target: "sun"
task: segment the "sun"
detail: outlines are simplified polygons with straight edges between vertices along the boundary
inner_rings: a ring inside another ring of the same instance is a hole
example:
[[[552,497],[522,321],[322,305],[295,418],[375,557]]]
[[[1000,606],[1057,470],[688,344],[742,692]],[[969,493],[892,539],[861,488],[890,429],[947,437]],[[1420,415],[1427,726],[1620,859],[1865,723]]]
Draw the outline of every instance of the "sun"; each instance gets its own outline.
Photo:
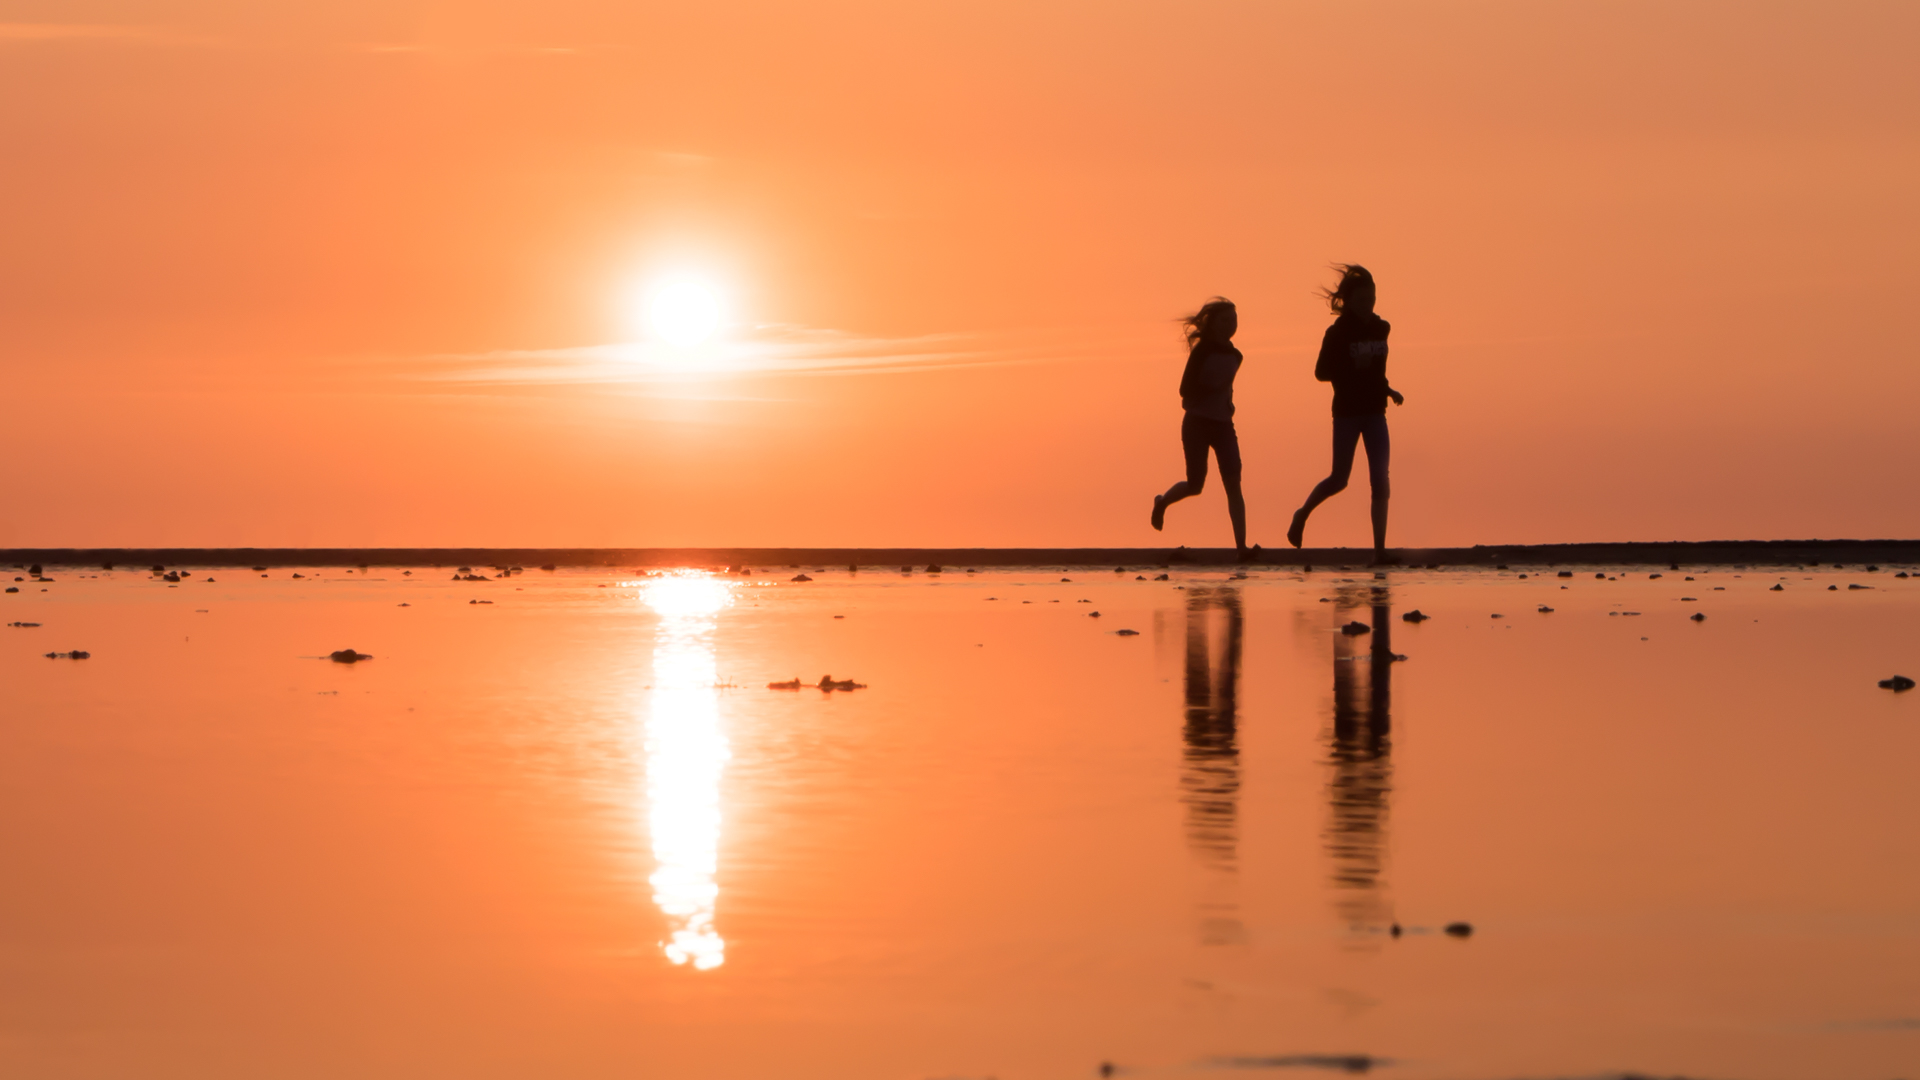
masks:
[[[645,321],[648,329],[654,336],[674,346],[687,347],[700,345],[712,338],[719,331],[722,320],[722,304],[718,292],[706,282],[688,278],[680,278],[664,282],[652,290],[645,307]]]

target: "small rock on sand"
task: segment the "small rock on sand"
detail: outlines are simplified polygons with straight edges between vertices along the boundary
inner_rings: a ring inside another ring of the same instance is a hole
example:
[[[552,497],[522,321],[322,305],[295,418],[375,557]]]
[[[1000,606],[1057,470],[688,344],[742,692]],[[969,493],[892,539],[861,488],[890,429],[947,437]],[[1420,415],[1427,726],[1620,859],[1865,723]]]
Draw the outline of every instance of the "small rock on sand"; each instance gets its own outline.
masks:
[[[1445,925],[1443,932],[1449,936],[1464,938],[1471,936],[1474,930],[1470,923],[1463,922],[1456,922]]]
[[[90,657],[90,653],[83,650],[73,650],[64,653],[54,652],[47,653],[46,658],[65,658],[77,660],[86,659]]]
[[[1156,576],[1153,580],[1158,581],[1165,581],[1170,580],[1170,575],[1166,573],[1163,573]]]
[[[335,662],[349,664],[372,659],[371,655],[357,652],[351,648],[339,650],[329,653],[329,659]]]
[[[1692,621],[1699,622],[1703,622],[1706,618],[1705,614],[1696,612],[1696,613],[1689,617]]]
[[[1837,591],[1838,586],[1834,585],[1829,585],[1827,588],[1828,591]]]
[[[794,582],[809,582],[813,580],[811,577],[804,573],[796,575],[790,580]]]
[[[1561,578],[1572,578],[1574,575],[1572,571],[1562,570],[1557,573],[1557,576]]]
[[[1371,632],[1371,627],[1367,624],[1356,620],[1348,623],[1340,628],[1342,633],[1349,636],[1355,636]]]
[[[1098,611],[1094,611],[1089,613],[1088,617],[1097,618],[1101,617],[1101,613]]]
[[[1423,621],[1432,617],[1415,608],[1414,610],[1404,613],[1402,617],[1404,621],[1416,623]]]
[[[1555,608],[1544,604],[1540,604],[1537,609],[1539,613],[1550,613],[1554,612]]]
[[[1784,586],[1776,583],[1775,585],[1771,586],[1770,591],[1784,591]]]
[[[1891,678],[1879,681],[1878,686],[1896,691],[1904,691],[1912,689],[1916,684],[1913,679],[1900,675],[1896,675]]]
[[[1870,589],[1873,587],[1851,583],[1847,586],[1849,590],[1863,590]]]
[[[1123,628],[1114,632],[1118,636],[1127,637],[1140,635],[1138,630],[1128,629]]]

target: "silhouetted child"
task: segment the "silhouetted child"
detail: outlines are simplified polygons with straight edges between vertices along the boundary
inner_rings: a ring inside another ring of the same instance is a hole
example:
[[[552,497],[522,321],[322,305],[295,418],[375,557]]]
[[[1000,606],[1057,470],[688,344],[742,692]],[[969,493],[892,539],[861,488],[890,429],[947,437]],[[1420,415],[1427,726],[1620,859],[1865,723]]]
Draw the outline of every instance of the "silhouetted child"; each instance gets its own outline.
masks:
[[[1172,485],[1163,495],[1154,496],[1151,523],[1154,530],[1162,530],[1167,506],[1202,492],[1206,478],[1209,448],[1214,454],[1226,494],[1237,550],[1247,555],[1245,506],[1241,486],[1241,458],[1234,425],[1233,382],[1242,362],[1242,353],[1230,343],[1237,329],[1237,310],[1230,301],[1216,297],[1183,321],[1190,351],[1179,389],[1185,414],[1180,432],[1186,467],[1186,479]]]
[[[1365,440],[1372,497],[1371,511],[1376,561],[1384,561],[1388,518],[1390,441],[1385,413],[1388,399],[1403,405],[1404,396],[1390,387],[1386,375],[1390,324],[1375,314],[1376,289],[1372,274],[1361,265],[1335,265],[1342,275],[1337,287],[1323,293],[1337,319],[1326,331],[1315,369],[1316,380],[1333,383],[1333,462],[1331,474],[1314,488],[1301,508],[1295,512],[1286,538],[1295,548],[1301,547],[1308,518],[1318,505],[1347,487],[1358,441]]]

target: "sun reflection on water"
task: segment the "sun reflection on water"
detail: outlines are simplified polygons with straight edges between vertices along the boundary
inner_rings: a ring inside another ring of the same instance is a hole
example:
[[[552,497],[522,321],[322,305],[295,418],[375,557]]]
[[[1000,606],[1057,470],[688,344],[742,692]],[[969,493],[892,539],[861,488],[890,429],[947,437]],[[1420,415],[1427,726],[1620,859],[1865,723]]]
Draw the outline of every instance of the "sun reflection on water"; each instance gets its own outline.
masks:
[[[660,617],[655,646],[650,711],[646,726],[648,822],[656,868],[650,879],[654,901],[670,922],[670,937],[661,945],[671,963],[707,970],[723,964],[725,943],[713,925],[719,885],[715,881],[721,821],[719,781],[730,751],[719,724],[717,673],[712,637],[717,613],[733,602],[729,585],[706,575],[680,574],[652,579],[644,588],[644,600]]]

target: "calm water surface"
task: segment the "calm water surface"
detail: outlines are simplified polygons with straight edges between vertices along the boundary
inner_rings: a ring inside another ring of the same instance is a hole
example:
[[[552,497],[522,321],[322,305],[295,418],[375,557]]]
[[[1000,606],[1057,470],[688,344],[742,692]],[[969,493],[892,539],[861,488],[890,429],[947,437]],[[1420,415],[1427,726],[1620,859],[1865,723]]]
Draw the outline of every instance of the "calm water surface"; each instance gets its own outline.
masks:
[[[1920,696],[1875,687],[1894,672],[1920,676],[1920,582],[1862,570],[1759,569],[1530,577],[1490,572],[1281,572],[1046,570],[907,574],[807,567],[738,578],[539,573],[468,583],[436,570],[199,570],[175,587],[148,574],[52,568],[1,605],[0,651],[0,1075],[44,1077],[1030,1078],[1257,1075],[1338,1065],[1313,1055],[1355,1055],[1390,1077],[1542,1077],[1632,1069],[1727,1078],[1920,1076]],[[767,683],[829,674],[862,690],[772,690]],[[349,646],[376,658],[350,667],[322,657]]]

